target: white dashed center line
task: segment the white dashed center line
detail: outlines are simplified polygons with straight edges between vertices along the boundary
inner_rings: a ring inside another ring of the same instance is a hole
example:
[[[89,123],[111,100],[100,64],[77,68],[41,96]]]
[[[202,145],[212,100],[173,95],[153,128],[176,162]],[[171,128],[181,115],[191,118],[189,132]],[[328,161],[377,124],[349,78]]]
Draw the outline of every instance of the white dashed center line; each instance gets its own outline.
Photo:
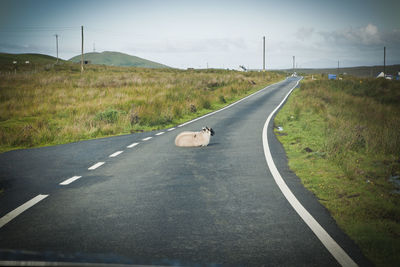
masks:
[[[118,151],[114,153],[109,156],[110,157],[116,157],[125,151]]]
[[[147,141],[153,138],[154,137],[149,137],[142,139],[142,141]]]
[[[104,162],[99,162],[97,163],[92,166],[87,169],[89,170],[94,170],[103,165],[104,164],[106,163]]]
[[[15,218],[22,213],[36,204],[47,197],[49,196],[47,195],[39,195],[35,197],[17,208],[7,214],[1,218],[0,219],[0,228],[1,228],[6,224]]]
[[[132,148],[138,145],[140,143],[134,143],[128,146],[126,147],[128,148]]]
[[[160,132],[155,135],[158,136],[159,136],[165,133],[166,132]]]
[[[172,131],[176,129],[177,128],[171,128],[166,131]]]
[[[67,185],[73,182],[82,177],[83,176],[74,176],[66,180],[59,184],[62,185]]]

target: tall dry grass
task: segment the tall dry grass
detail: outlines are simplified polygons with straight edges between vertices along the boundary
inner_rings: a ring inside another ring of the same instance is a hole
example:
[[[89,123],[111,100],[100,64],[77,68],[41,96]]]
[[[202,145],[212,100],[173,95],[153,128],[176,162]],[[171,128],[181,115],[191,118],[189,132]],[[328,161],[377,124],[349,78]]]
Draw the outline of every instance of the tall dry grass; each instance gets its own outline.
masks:
[[[302,92],[307,100],[305,103],[298,103],[302,109],[312,108],[315,112],[320,113],[326,118],[327,125],[325,150],[331,158],[335,158],[338,162],[354,176],[358,176],[360,171],[355,167],[352,160],[353,154],[351,152],[362,153],[371,157],[391,157],[393,161],[400,160],[400,118],[400,83],[395,81],[389,81],[381,79],[363,79],[349,78],[342,81],[327,81],[322,80],[311,82],[306,82],[302,87]],[[387,169],[387,175],[394,171],[389,167]]]
[[[78,65],[65,64],[42,70],[35,73],[0,74],[0,151],[21,147],[30,147],[51,144],[57,144],[104,136],[128,133],[136,131],[156,129],[169,126],[224,105],[268,84],[283,78],[283,74],[271,72],[265,73],[228,71],[224,70],[191,70],[126,68],[99,66],[89,66],[81,76]]]

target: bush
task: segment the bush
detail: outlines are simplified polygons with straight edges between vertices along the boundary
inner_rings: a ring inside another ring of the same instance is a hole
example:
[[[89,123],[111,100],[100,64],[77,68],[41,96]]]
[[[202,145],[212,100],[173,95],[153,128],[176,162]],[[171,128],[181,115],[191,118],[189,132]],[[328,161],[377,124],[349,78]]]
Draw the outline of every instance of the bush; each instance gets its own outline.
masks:
[[[174,105],[174,107],[172,109],[173,117],[178,118],[180,118],[182,114],[182,110],[180,106]],[[172,122],[172,119],[171,120]]]
[[[211,109],[211,104],[209,100],[207,99],[202,98],[201,100],[201,104],[202,108],[207,109]]]
[[[138,123],[140,119],[137,111],[134,105],[132,105],[132,107],[130,111],[129,116],[130,124],[133,125]]]
[[[100,112],[96,114],[95,119],[97,121],[102,121],[108,123],[113,123],[117,122],[117,121],[119,117],[119,112],[113,109],[108,109],[108,110],[101,112]]]
[[[196,113],[197,111],[197,109],[195,105],[194,104],[190,104],[190,112],[192,113]]]

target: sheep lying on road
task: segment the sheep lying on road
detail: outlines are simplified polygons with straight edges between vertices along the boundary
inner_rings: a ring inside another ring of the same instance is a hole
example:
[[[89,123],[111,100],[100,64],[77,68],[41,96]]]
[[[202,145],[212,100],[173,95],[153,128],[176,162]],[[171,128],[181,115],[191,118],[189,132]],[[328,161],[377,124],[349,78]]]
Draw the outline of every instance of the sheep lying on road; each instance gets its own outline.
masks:
[[[175,145],[181,147],[191,147],[206,146],[208,145],[210,141],[210,137],[214,135],[215,133],[213,129],[204,126],[200,132],[188,132],[188,131],[180,133],[176,138],[175,141]]]

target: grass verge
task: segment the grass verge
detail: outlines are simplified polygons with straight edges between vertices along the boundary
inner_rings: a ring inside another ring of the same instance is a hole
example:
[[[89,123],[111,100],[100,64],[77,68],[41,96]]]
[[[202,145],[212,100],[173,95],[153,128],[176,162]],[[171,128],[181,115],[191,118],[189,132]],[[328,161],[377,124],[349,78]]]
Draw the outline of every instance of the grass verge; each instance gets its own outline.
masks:
[[[359,246],[365,255],[377,266],[397,266],[400,262],[400,201],[399,188],[395,186],[399,180],[400,168],[400,83],[395,81],[348,78],[337,81],[328,81],[326,76],[319,76],[318,80],[304,79],[300,88],[295,90],[274,120],[276,126],[282,127],[283,131],[274,130],[285,149],[289,160],[289,166],[301,180],[305,187],[314,193],[318,199],[330,212],[338,224]]]
[[[277,72],[244,72],[210,69],[206,70],[147,69],[128,67],[112,67],[95,65],[87,66],[85,72],[81,75],[79,65],[64,63],[32,72],[0,73],[0,152],[16,149],[52,145],[103,137],[164,128],[179,124],[220,108],[283,78],[285,74]]]

